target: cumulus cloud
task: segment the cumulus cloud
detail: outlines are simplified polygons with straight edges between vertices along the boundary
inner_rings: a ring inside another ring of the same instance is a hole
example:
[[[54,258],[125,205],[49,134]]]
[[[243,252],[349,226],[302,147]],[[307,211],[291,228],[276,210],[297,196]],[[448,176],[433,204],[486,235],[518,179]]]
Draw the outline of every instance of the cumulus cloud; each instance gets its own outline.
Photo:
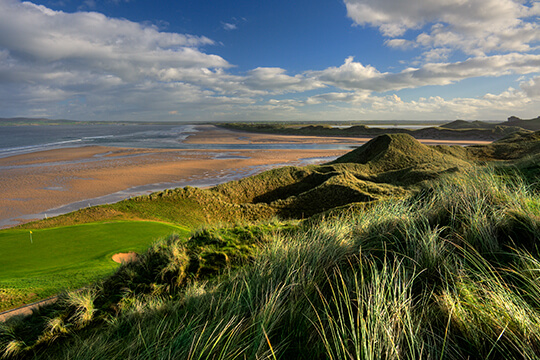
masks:
[[[351,57],[347,58],[344,64],[339,67],[331,67],[321,71],[315,71],[308,73],[322,82],[339,88],[351,90],[368,90],[381,92],[432,85],[447,85],[465,79],[474,77],[499,76],[510,74],[526,74],[540,72],[540,55],[511,53],[513,54],[497,55],[471,58],[461,62],[449,63],[429,63],[419,68],[408,68],[398,73],[380,72],[374,67],[357,62]]]
[[[301,75],[290,76],[285,74],[285,70],[280,68],[259,67],[250,71],[249,72],[244,82],[249,88],[257,90],[265,90],[270,89],[274,92],[289,92],[287,91],[301,92],[319,88],[325,86],[320,81]]]
[[[233,105],[254,103],[251,96],[309,90],[323,85],[302,75],[288,76],[283,68],[257,68],[244,75],[232,75],[226,71],[233,66],[220,56],[206,53],[201,48],[213,45],[215,41],[203,36],[163,32],[154,26],[132,22],[127,20],[110,18],[95,12],[66,13],[61,11],[54,11],[44,6],[15,0],[1,0],[0,5],[0,74],[0,104],[5,112],[11,109],[38,107],[42,109],[49,107],[51,116],[60,111],[77,106],[86,119],[93,113],[121,113],[120,109],[129,113],[138,108],[143,114],[146,109],[157,109],[156,104],[163,104],[163,112],[176,111],[177,105],[210,108],[212,103],[222,105],[228,102]]]
[[[192,68],[187,69],[169,68],[160,69],[157,74],[160,81],[170,82],[173,81],[181,81],[196,84],[221,94],[231,94],[247,96],[256,96],[274,94],[281,94],[291,92],[301,92],[324,87],[325,85],[319,81],[301,74],[293,76],[287,75],[285,69],[272,67],[259,67],[249,71],[243,75],[233,75],[226,72],[222,69]]]
[[[356,92],[332,92],[315,95],[310,97],[306,100],[306,104],[310,105],[328,103],[341,102],[355,104],[361,104],[365,102],[370,98],[371,92],[367,91],[358,91]]]
[[[366,93],[347,92],[322,94],[309,98],[306,103],[324,104],[324,110],[316,114],[321,119],[327,119],[360,120],[364,119],[393,120],[407,119],[424,120],[453,120],[457,118],[471,119],[504,120],[506,114],[516,114],[521,117],[536,116],[540,102],[539,98],[530,98],[524,91],[511,88],[499,94],[490,94],[477,98],[463,98],[445,99],[439,96],[421,97],[416,100],[405,101],[396,94],[382,96]]]
[[[538,76],[526,81],[521,83],[520,86],[528,97],[535,98],[540,98],[540,76]]]
[[[509,0],[473,0],[463,1],[445,0],[441,1],[427,0],[408,1],[390,0],[344,0],[348,16],[357,24],[377,27],[383,35],[391,38],[402,37],[409,30],[425,30],[414,39],[408,39],[419,45],[431,47],[448,47],[461,50],[468,54],[479,55],[497,52],[520,51],[530,51],[531,45],[540,41],[540,29],[536,19],[540,12],[540,3],[535,1]],[[388,42],[388,46],[399,46],[401,42]]]
[[[540,95],[540,55],[518,51],[485,55],[486,50],[515,42],[529,47],[538,37],[537,25],[527,19],[540,12],[540,5],[503,0],[507,15],[496,9],[487,9],[501,24],[508,19],[504,34],[490,25],[492,38],[486,37],[481,45],[482,53],[460,62],[446,62],[455,44],[478,31],[479,25],[472,23],[472,15],[462,21],[458,19],[462,8],[454,1],[435,1],[419,0],[419,4],[407,4],[412,9],[405,9],[405,5],[387,0],[345,0],[350,16],[359,24],[378,26],[388,38],[387,46],[404,49],[419,47],[425,48],[424,65],[395,72],[385,72],[349,57],[339,66],[293,74],[280,67],[258,67],[242,73],[232,71],[235,66],[220,56],[208,53],[215,41],[203,36],[165,32],[152,25],[107,17],[96,12],[66,13],[28,2],[13,0],[0,0],[0,102],[1,116],[42,116],[81,119],[154,119],[161,114],[167,118],[195,120],[256,118],[304,118],[331,117],[325,108],[336,110],[334,115],[341,118],[359,115],[375,118],[393,117],[408,110],[412,114],[455,114],[449,108],[454,105],[463,116],[493,109],[507,109],[509,104],[524,109],[537,106]],[[446,100],[436,97],[405,102],[396,94],[375,95],[429,85],[444,85],[475,77],[499,76],[508,74],[527,75],[518,88],[473,99]],[[408,29],[422,29],[420,34],[411,40],[405,36]],[[442,18],[439,12],[445,5],[450,11]],[[475,14],[478,4],[471,0],[471,12]],[[316,108],[320,115],[308,112]],[[481,15],[480,23],[488,17]],[[358,8],[367,11],[360,15]]]
[[[142,68],[154,63],[176,64],[181,67],[201,66],[210,67],[226,67],[231,66],[219,56],[205,54],[197,49],[198,46],[212,44],[212,40],[205,37],[161,32],[152,27],[147,27],[126,20],[112,19],[96,12],[80,12],[72,14],[51,10],[45,7],[26,2],[22,3],[12,0],[5,0],[0,3],[0,47],[8,50],[12,56],[26,62],[47,63],[62,60],[65,65],[98,67],[102,69],[107,61],[112,70],[124,69],[128,72],[140,72]]]
[[[385,41],[386,45],[393,48],[399,48],[404,50],[417,47],[418,45],[416,42],[404,39],[389,39]]]
[[[347,89],[362,88],[373,90],[373,85],[373,80],[377,79],[381,79],[386,75],[381,73],[374,67],[370,65],[365,66],[359,62],[355,62],[353,57],[348,57],[340,67],[330,67],[321,71],[313,71],[308,74],[313,77],[318,79],[323,82],[331,84],[335,86]]]

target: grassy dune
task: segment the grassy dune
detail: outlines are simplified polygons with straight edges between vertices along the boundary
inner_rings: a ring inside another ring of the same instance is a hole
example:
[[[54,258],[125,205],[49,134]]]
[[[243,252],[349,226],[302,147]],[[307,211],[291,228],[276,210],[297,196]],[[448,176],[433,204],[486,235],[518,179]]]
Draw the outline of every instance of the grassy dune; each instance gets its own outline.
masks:
[[[254,221],[267,220],[277,216],[286,219],[303,218],[351,203],[364,203],[407,196],[416,191],[427,182],[435,180],[444,174],[458,171],[471,166],[466,154],[454,154],[449,151],[445,152],[436,147],[429,147],[421,144],[409,135],[402,133],[378,137],[334,162],[326,165],[301,167],[287,167],[276,169],[248,178],[223,184],[207,190],[189,187],[169,190],[127,200],[114,204],[88,208],[54,218],[21,226],[28,229],[59,226],[103,220],[134,219],[144,219],[170,222],[193,228],[204,225],[244,221]]]
[[[362,213],[344,213],[339,217],[277,231],[284,223],[251,226],[251,236],[242,238],[242,227],[208,231],[194,235],[190,245],[170,237],[151,248],[143,257],[142,264],[123,266],[108,282],[125,286],[123,293],[112,296],[110,283],[97,285],[84,294],[86,307],[71,294],[66,297],[64,308],[46,310],[34,318],[33,328],[42,330],[29,337],[28,324],[14,322],[3,326],[5,349],[13,354],[25,349],[38,358],[80,359],[259,358],[380,358],[509,359],[538,358],[540,342],[540,291],[536,272],[540,265],[537,244],[540,227],[540,197],[530,190],[526,182],[507,179],[488,169],[444,177],[438,184],[408,199],[379,202]],[[220,276],[195,277],[190,270],[194,255],[208,244],[224,249],[234,238],[237,244],[254,242],[259,250],[251,252],[243,266],[234,271],[224,260]],[[115,298],[115,306],[103,300]]]
[[[5,358],[30,357],[41,359],[201,359],[326,359],[540,359],[540,290],[538,274],[540,267],[540,209],[538,143],[537,134],[522,133],[481,148],[425,147],[407,135],[382,136],[330,164],[314,167],[280,169],[206,190],[188,188],[163,192],[94,210],[94,219],[107,212],[118,217],[170,219],[182,224],[182,204],[191,204],[190,223],[200,227],[187,240],[177,236],[164,237],[142,254],[139,262],[121,266],[113,275],[80,291],[63,294],[62,300],[27,319],[14,319],[0,326],[0,352]],[[61,222],[84,221],[84,212],[64,216]]]

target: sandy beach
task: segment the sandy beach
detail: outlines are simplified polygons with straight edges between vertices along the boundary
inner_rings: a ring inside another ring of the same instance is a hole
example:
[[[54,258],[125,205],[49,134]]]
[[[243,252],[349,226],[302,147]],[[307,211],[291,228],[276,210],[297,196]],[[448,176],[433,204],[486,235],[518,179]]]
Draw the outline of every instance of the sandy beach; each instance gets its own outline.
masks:
[[[340,150],[333,151],[323,150],[267,150],[263,151],[243,150],[226,151],[206,150],[165,150],[143,149],[124,149],[104,147],[87,147],[85,148],[59,149],[0,159],[0,219],[11,219],[31,214],[38,214],[57,207],[86,199],[91,199],[142,185],[162,183],[173,184],[181,183],[208,186],[222,182],[222,179],[236,179],[264,170],[271,166],[300,165],[303,159],[333,156],[339,156],[347,151]]]
[[[187,144],[294,144],[320,143],[343,144],[346,149],[337,150],[319,149],[245,150],[141,149],[94,146],[56,149],[0,158],[0,227],[7,227],[47,215],[52,216],[58,212],[53,210],[69,204],[78,203],[70,210],[94,204],[90,199],[102,198],[101,203],[108,202],[161,189],[183,186],[209,186],[255,174],[273,167],[326,162],[335,158],[366,142],[370,138],[341,138],[288,136],[246,133],[227,130],[208,125],[197,127],[197,131],[183,141]],[[449,143],[437,141],[421,141],[425,143]],[[117,198],[107,196],[120,192]]]

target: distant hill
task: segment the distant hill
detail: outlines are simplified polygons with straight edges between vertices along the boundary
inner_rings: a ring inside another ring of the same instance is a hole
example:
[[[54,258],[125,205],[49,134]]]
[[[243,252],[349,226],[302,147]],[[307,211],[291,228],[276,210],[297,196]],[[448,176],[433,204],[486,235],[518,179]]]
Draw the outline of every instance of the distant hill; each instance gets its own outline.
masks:
[[[491,129],[498,125],[499,124],[480,121],[470,121],[460,120],[456,120],[449,123],[442,125],[438,126],[441,128],[450,129]]]
[[[529,130],[538,131],[540,130],[540,115],[536,118],[530,119],[521,119],[517,117],[513,116],[512,116],[508,118],[506,122],[500,124],[500,125],[518,127]]]
[[[76,121],[72,120],[59,119],[35,118],[31,118],[18,117],[14,118],[0,118],[0,126],[11,126],[34,125],[57,125],[78,124],[82,124],[83,122]]]
[[[408,134],[417,139],[463,140],[496,140],[504,137],[514,132],[524,130],[523,128],[516,126],[511,126],[481,122],[467,122],[462,120],[458,120],[445,125],[418,129],[396,128],[384,128],[370,127],[363,125],[355,125],[350,127],[344,128],[333,127],[328,125],[311,125],[299,127],[297,125],[277,124],[231,123],[217,125],[228,129],[260,133],[284,134],[289,135],[322,136],[357,137],[374,137],[385,134],[396,134],[403,133]]]

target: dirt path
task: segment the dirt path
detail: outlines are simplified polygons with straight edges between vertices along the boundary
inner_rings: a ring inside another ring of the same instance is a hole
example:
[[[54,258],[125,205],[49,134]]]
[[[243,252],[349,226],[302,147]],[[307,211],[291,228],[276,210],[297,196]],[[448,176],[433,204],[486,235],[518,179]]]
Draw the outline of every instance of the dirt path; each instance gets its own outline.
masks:
[[[28,316],[32,314],[32,312],[40,307],[51,304],[57,301],[58,296],[55,296],[35,302],[18,308],[5,311],[0,313],[0,322],[4,322],[9,319],[15,316]]]

